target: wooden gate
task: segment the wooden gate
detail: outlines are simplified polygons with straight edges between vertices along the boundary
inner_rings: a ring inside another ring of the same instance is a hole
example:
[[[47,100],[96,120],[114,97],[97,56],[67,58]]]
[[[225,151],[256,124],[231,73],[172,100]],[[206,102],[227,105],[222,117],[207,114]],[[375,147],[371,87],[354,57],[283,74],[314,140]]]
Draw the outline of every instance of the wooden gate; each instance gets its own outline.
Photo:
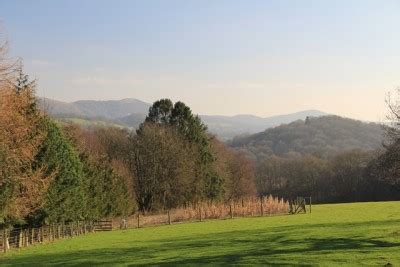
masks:
[[[95,232],[108,231],[112,231],[113,229],[113,224],[112,220],[101,220],[103,221],[98,221],[94,222],[94,230]]]

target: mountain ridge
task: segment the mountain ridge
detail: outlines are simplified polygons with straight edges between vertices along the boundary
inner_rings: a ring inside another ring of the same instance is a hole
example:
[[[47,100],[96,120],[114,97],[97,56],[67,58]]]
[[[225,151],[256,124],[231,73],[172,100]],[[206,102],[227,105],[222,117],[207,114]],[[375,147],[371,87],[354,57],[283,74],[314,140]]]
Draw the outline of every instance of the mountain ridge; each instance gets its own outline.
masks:
[[[101,120],[112,121],[126,127],[136,128],[144,119],[151,105],[150,104],[135,98],[127,98],[119,100],[80,100],[72,102],[67,102],[46,98],[39,98],[39,105],[51,115],[55,117],[60,117],[65,119],[80,118],[88,120],[96,119]],[[257,133],[271,127],[305,118],[310,116],[314,117],[325,116],[329,114],[327,113],[313,109],[292,113],[267,117],[262,117],[250,114],[239,114],[231,116],[221,115],[199,115],[204,122],[208,127],[211,133],[215,134],[223,140],[227,140],[239,135],[245,135]]]

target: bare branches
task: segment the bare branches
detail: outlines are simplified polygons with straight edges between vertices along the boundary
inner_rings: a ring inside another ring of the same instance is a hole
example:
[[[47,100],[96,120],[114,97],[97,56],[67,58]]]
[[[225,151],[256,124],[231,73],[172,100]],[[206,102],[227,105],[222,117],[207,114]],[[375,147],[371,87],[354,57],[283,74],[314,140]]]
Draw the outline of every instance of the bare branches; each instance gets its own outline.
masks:
[[[386,134],[389,139],[391,143],[393,143],[399,140],[400,140],[400,88],[396,88],[396,97],[395,99],[393,98],[391,93],[388,93],[387,97],[385,101],[389,111],[389,113],[387,116],[388,124],[383,126],[386,131]]]
[[[20,59],[15,60],[7,57],[8,51],[8,42],[3,42],[1,43],[0,44],[0,85],[6,83],[12,83],[15,78],[15,75],[19,69],[21,69],[22,64]]]

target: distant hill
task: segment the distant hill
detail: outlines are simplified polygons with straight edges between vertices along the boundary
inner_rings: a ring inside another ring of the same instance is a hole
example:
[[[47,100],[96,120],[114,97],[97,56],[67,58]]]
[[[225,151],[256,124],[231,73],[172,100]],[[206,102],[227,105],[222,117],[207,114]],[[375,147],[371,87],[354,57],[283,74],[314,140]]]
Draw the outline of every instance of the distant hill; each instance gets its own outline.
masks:
[[[239,135],[248,135],[256,133],[272,127],[278,126],[282,124],[286,124],[297,120],[301,120],[310,117],[316,117],[325,116],[329,114],[316,110],[307,110],[300,112],[263,118],[252,115],[221,116],[209,116],[205,115],[201,116],[202,120],[206,123],[210,130],[212,132],[227,139],[231,139]]]
[[[379,148],[383,140],[383,131],[380,125],[373,123],[365,123],[360,121],[334,116],[326,116],[317,118],[309,118],[297,121],[266,130],[262,132],[245,137],[234,138],[229,145],[246,152],[256,159],[261,159],[268,156],[274,155],[286,157],[290,157],[298,155],[312,154],[321,157],[326,157],[341,151],[353,149],[357,149],[370,150]]]
[[[129,115],[118,119],[118,122],[128,126],[130,127],[137,128],[145,119],[147,114],[143,113],[134,113]]]
[[[74,116],[88,118],[94,118],[117,119],[136,113],[137,114],[146,114],[150,106],[148,103],[135,99],[111,100],[103,101],[85,100],[68,103],[45,98],[39,99],[39,104],[47,110],[51,114],[57,116]]]
[[[105,101],[85,100],[68,103],[46,98],[39,98],[39,105],[51,115],[66,120],[86,122],[83,125],[91,125],[108,124],[119,125],[122,127],[129,127],[136,128],[145,118],[151,104],[135,99],[111,100]],[[217,135],[221,140],[227,140],[239,135],[250,135],[264,130],[268,128],[291,122],[311,116],[317,117],[326,115],[328,114],[314,109],[295,113],[264,118],[251,115],[221,116],[202,115],[200,116],[208,127],[210,132]],[[95,123],[89,123],[93,119]]]

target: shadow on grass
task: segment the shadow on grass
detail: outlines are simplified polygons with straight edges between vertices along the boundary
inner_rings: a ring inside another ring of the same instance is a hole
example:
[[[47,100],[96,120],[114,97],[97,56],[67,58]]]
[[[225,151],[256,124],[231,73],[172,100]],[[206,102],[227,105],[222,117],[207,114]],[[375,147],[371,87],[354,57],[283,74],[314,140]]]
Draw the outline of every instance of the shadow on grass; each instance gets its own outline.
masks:
[[[148,264],[161,265],[226,264],[248,264],[252,263],[274,265],[282,265],[289,264],[304,265],[317,264],[319,259],[324,259],[325,255],[337,252],[358,253],[377,253],[389,249],[395,251],[400,251],[400,242],[388,242],[376,236],[368,238],[364,236],[336,236],[335,230],[344,227],[354,227],[359,229],[367,229],[375,226],[384,227],[399,224],[400,220],[389,220],[385,221],[375,221],[347,224],[339,223],[298,225],[266,228],[265,232],[257,230],[230,231],[214,234],[207,234],[173,239],[159,239],[138,243],[131,239],[132,247],[68,251],[58,254],[35,254],[18,255],[8,258],[3,258],[3,264],[17,266],[41,266],[45,265],[58,266],[90,266],[119,264],[126,265],[144,265]],[[335,263],[349,263],[347,258],[336,258]],[[313,233],[322,230],[324,234],[317,238]],[[306,258],[308,262],[301,262]]]

